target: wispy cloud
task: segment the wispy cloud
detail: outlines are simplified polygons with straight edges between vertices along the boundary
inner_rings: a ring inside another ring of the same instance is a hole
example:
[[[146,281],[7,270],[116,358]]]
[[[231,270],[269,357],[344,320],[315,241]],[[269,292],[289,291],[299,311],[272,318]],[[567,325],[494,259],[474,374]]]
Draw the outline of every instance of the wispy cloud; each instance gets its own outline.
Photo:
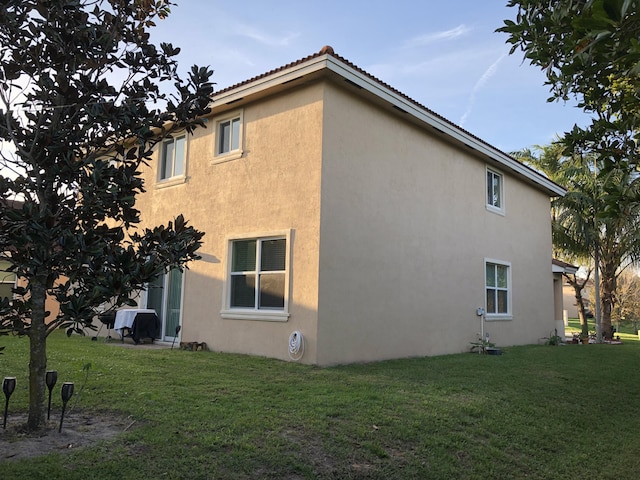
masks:
[[[427,55],[421,54],[408,56],[388,55],[378,63],[366,65],[365,69],[377,77],[401,90],[408,95],[417,95],[417,100],[423,100],[446,97],[455,94],[457,105],[459,100],[463,102],[473,85],[473,78],[469,72],[483,71],[488,63],[493,62],[496,57],[496,49],[476,45],[472,47],[458,48],[451,50],[443,50],[433,55]],[[416,94],[416,90],[423,93]]]
[[[500,62],[505,58],[506,54],[502,54],[500,57],[489,66],[475,84],[473,88],[467,104],[467,108],[465,112],[462,116],[459,123],[460,126],[463,126],[470,115],[475,104],[476,100],[477,93],[485,86],[488,81],[495,73],[497,69]]]
[[[465,35],[471,31],[466,25],[462,24],[454,28],[445,31],[433,32],[418,36],[410,39],[404,44],[404,48],[413,48],[425,46],[437,42],[451,40]]]
[[[235,33],[239,35],[256,41],[264,45],[272,47],[285,47],[290,45],[293,40],[300,36],[300,33],[294,32],[278,36],[268,34],[254,27],[247,25],[238,25],[235,30]]]

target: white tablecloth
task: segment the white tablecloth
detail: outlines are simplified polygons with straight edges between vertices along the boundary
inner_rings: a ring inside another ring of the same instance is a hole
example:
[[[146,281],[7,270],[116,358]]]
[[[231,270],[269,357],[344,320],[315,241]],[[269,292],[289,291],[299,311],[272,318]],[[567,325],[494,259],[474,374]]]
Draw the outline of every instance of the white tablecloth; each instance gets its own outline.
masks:
[[[157,313],[152,309],[141,309],[122,309],[117,311],[115,319],[114,328],[118,333],[121,337],[123,334],[123,329],[126,328],[131,329],[133,325],[135,318],[138,313]]]

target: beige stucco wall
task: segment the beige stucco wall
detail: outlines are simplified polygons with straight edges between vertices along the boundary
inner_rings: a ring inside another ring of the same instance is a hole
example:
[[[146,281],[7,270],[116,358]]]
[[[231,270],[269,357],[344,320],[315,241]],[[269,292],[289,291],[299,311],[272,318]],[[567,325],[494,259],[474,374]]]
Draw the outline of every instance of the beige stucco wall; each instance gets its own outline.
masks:
[[[466,351],[481,328],[475,309],[484,305],[484,258],[511,262],[513,320],[485,323],[492,340],[502,346],[535,342],[554,328],[553,289],[551,266],[551,240],[548,196],[507,175],[505,179],[505,216],[490,212],[485,207],[486,163],[402,121],[399,117],[356,99],[341,89],[331,86],[325,92],[320,268],[318,312],[318,363],[327,364],[421,355],[433,355]]]
[[[570,285],[564,282],[562,287],[563,291],[563,304],[564,308],[567,312],[568,318],[578,318],[577,301],[576,303],[574,288]]]
[[[554,307],[555,329],[554,333],[563,338],[565,335],[565,314],[563,292],[563,279],[561,273],[554,273],[553,287],[554,289]]]
[[[290,332],[300,330],[305,338],[305,362],[314,363],[315,359],[320,195],[320,168],[322,128],[322,87],[315,85],[243,107],[244,144],[242,157],[222,163],[214,163],[213,144],[215,117],[210,120],[208,129],[198,129],[188,141],[187,182],[163,188],[156,183],[157,161],[144,174],[148,192],[141,196],[138,207],[143,213],[144,222],[149,225],[167,221],[182,212],[195,228],[206,231],[201,251],[202,260],[192,263],[184,279],[181,341],[206,342],[210,350],[249,353],[285,359],[288,355],[288,341]],[[290,317],[287,322],[223,319],[220,314],[223,302],[223,283],[227,273],[228,237],[261,235],[285,231],[291,231],[292,259],[290,286]]]

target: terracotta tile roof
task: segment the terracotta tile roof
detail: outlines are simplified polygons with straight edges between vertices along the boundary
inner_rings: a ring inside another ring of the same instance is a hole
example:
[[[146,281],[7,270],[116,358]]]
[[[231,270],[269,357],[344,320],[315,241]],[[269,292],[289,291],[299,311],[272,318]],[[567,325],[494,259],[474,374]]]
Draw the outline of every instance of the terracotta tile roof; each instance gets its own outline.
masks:
[[[5,206],[9,208],[12,208],[17,210],[22,208],[24,201],[16,199],[0,199],[0,203]]]
[[[220,90],[214,92],[213,97],[219,95],[256,81],[270,76],[277,73],[291,68],[323,55],[328,52],[323,53],[324,47],[321,51],[298,60],[253,77]],[[333,56],[342,60],[342,58],[334,55]]]

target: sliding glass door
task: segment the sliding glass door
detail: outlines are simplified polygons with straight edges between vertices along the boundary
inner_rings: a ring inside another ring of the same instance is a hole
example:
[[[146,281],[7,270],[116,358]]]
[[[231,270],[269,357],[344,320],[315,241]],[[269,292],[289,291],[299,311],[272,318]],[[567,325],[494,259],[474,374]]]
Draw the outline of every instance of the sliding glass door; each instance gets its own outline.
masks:
[[[175,269],[158,277],[148,285],[147,296],[147,303],[146,308],[154,309],[161,321],[162,329],[161,339],[167,341],[173,341],[178,335],[177,328],[180,323],[181,315],[182,287],[183,275],[180,270]]]
[[[163,324],[163,331],[166,340],[172,340],[178,336],[177,328],[180,324],[181,314],[182,288],[182,271],[175,269],[169,272],[167,280],[167,289],[165,315],[165,320]]]

